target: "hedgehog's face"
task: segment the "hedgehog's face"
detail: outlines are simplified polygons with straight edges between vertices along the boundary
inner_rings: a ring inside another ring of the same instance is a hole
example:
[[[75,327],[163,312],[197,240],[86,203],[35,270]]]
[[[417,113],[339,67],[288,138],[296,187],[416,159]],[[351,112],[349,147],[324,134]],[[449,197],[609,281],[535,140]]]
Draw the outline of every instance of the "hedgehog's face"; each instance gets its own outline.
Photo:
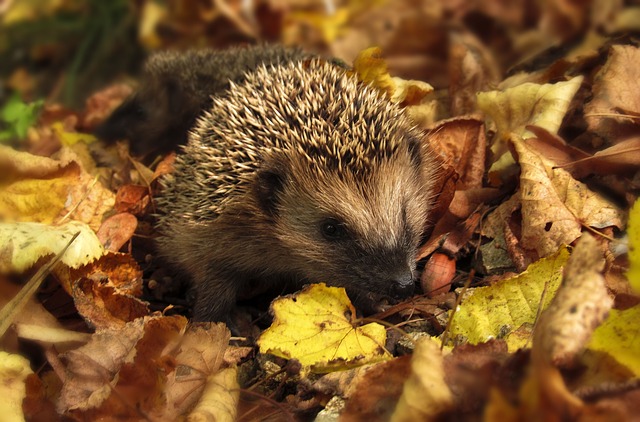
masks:
[[[405,298],[413,293],[416,249],[425,226],[428,207],[428,193],[420,160],[415,160],[410,150],[399,152],[394,159],[385,161],[375,166],[373,171],[365,176],[358,176],[348,172],[339,172],[332,168],[312,169],[302,161],[289,162],[275,172],[265,172],[262,186],[280,185],[275,190],[263,189],[262,203],[273,216],[274,235],[290,254],[286,259],[289,267],[310,282],[321,282],[353,288],[367,294],[371,292],[396,298]]]

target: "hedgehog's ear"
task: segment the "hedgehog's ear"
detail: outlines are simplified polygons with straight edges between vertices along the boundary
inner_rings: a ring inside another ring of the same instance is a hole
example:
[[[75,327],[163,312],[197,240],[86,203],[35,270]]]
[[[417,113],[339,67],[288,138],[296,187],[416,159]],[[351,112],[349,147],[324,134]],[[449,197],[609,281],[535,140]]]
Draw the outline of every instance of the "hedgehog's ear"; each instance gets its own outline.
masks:
[[[284,183],[284,173],[283,169],[276,166],[269,166],[258,170],[256,174],[255,193],[259,204],[266,213],[272,216],[276,214],[278,202],[278,197]]]

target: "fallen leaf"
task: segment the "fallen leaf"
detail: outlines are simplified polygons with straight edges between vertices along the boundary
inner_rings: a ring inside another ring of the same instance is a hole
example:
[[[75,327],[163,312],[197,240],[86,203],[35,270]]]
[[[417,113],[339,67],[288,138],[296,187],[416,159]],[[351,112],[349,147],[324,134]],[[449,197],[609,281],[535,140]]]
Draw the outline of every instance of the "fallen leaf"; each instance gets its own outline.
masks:
[[[7,273],[12,272],[21,273],[32,267],[40,258],[50,255],[55,255],[65,247],[69,240],[76,232],[81,233],[61,258],[62,263],[71,268],[78,268],[96,259],[104,254],[104,249],[93,231],[86,224],[74,221],[58,226],[50,226],[38,223],[0,223],[0,265],[0,272]]]
[[[116,252],[120,250],[131,238],[135,232],[138,222],[135,216],[129,213],[118,213],[106,219],[102,224],[96,235],[106,250]]]
[[[555,251],[562,245],[571,243],[580,236],[582,225],[598,228],[614,226],[622,229],[624,214],[614,204],[588,189],[586,185],[572,178],[567,171],[553,167],[553,163],[532,151],[520,138],[512,138],[521,170],[519,195],[521,203],[522,221],[522,246],[527,249],[534,250],[542,257],[547,256]]]
[[[415,106],[419,106],[427,95],[433,92],[433,87],[426,82],[414,80],[405,80],[397,77],[393,77],[389,74],[386,62],[382,57],[382,50],[377,47],[371,47],[360,52],[354,61],[353,68],[359,80],[376,88],[385,93],[391,102],[398,104],[404,107]]]
[[[628,280],[632,287],[636,292],[640,293],[640,200],[637,200],[634,204],[629,213],[628,227],[627,231],[629,242],[629,249],[628,254],[629,264],[629,268],[626,274]]]
[[[232,422],[236,421],[237,407],[239,401],[240,391],[239,385],[237,381],[237,368],[226,368],[210,376],[207,380],[207,384],[200,400],[193,411],[189,415],[186,420],[189,422],[208,421],[225,422]]]
[[[388,71],[387,65],[385,61],[382,57],[382,50],[378,47],[371,47],[360,52],[353,63],[353,68],[358,80],[373,86],[386,94],[388,98],[392,97],[396,89],[396,85]]]
[[[543,128],[552,133],[556,133],[560,126],[572,99],[582,83],[584,77],[578,76],[567,81],[553,84],[542,84],[527,83],[500,91],[492,91],[479,93],[477,97],[478,108],[485,113],[494,121],[497,128],[497,139],[492,146],[492,151],[497,158],[507,151],[507,140],[514,134],[525,139],[534,135],[526,129],[526,125],[535,125]]]
[[[76,419],[93,420],[119,415],[120,419],[135,419],[140,417],[141,412],[155,420],[174,420],[194,406],[199,399],[209,378],[223,369],[225,351],[230,335],[224,324],[204,324],[195,328],[188,328],[186,318],[179,316],[165,317],[157,315],[138,319],[116,329],[98,330],[87,345],[64,354],[63,359],[67,366],[64,383],[58,404],[58,411],[66,415],[73,415]],[[237,386],[225,391],[223,387],[222,394],[238,394]],[[222,376],[228,380],[229,374]]]
[[[592,156],[580,159],[568,164],[568,166],[581,168],[585,174],[593,173],[602,175],[635,173],[640,167],[640,137],[634,137],[622,140],[616,144],[608,148],[598,151]]]
[[[126,185],[119,188],[116,197],[116,201],[114,208],[116,211],[130,213],[139,216],[145,215],[151,202],[150,191],[148,187],[136,185]]]
[[[313,285],[292,296],[277,299],[271,304],[274,321],[270,327],[262,333],[257,342],[262,353],[268,353],[288,359],[296,359],[307,369],[317,372],[324,372],[357,366],[387,359],[389,355],[384,348],[386,333],[384,327],[376,323],[371,323],[360,327],[354,326],[356,313],[343,288],[329,287],[322,283]]]
[[[485,171],[485,159],[486,143],[484,122],[472,117],[459,117],[441,121],[429,130],[428,134],[430,143],[443,157],[446,164],[453,167],[460,177],[456,185],[456,190],[464,190],[474,188],[481,188]]]
[[[529,379],[521,389],[521,396],[527,387],[538,391],[534,393],[539,397],[539,409],[529,411],[546,418],[557,415],[574,418],[584,410],[584,403],[570,392],[558,370],[558,366],[569,366],[574,364],[578,354],[583,350],[594,330],[605,318],[613,303],[608,294],[602,272],[604,265],[603,255],[595,239],[587,233],[582,235],[564,269],[562,284],[549,307],[542,312],[534,332],[532,354],[532,368]]]
[[[450,328],[450,336],[456,343],[467,342],[471,344],[478,344],[494,338],[501,338],[524,324],[533,324],[540,308],[544,309],[548,306],[560,284],[562,268],[567,261],[569,254],[566,248],[561,248],[556,253],[529,266],[526,271],[514,277],[508,278],[498,282],[491,286],[474,288],[470,296],[463,300],[459,308],[453,316]]]
[[[65,271],[61,268],[56,272],[56,276],[64,289],[72,296],[76,308],[82,317],[93,327],[102,329],[122,327],[126,323],[149,314],[148,304],[137,298],[142,292],[142,272],[131,255],[109,252],[97,260],[75,270]]]
[[[60,141],[62,145],[68,146],[72,146],[80,142],[87,144],[92,143],[97,141],[97,139],[94,135],[67,130],[64,126],[62,122],[57,122],[50,125],[53,131]]]
[[[22,407],[23,400],[26,396],[26,388],[25,383],[28,376],[33,373],[30,367],[29,361],[23,357],[15,354],[11,354],[4,351],[0,351],[0,378],[2,382],[0,386],[0,411],[2,415],[2,419],[8,421],[21,421],[25,420]]]
[[[404,384],[411,372],[411,357],[407,355],[389,361],[377,363],[366,368],[364,375],[357,374],[355,382],[352,377],[343,391],[331,392],[348,398],[345,408],[340,415],[340,420],[347,422],[353,422],[367,420],[389,420],[393,410],[392,404],[397,402],[402,392]],[[345,371],[335,372],[326,376],[339,375]]]
[[[585,118],[591,130],[608,139],[614,141],[625,138],[629,135],[637,134],[638,126],[637,116],[640,115],[640,101],[635,93],[640,79],[640,72],[634,64],[640,61],[640,48],[629,45],[614,45],[610,48],[608,60],[595,77],[593,89],[593,98],[585,107]]]
[[[234,411],[238,400],[239,388],[237,384],[235,365],[238,362],[230,363],[225,359],[231,350],[236,351],[241,348],[227,346],[231,335],[224,323],[201,323],[190,325],[182,337],[176,339],[175,343],[169,343],[164,351],[164,355],[175,356],[175,360],[170,364],[175,365],[175,369],[168,374],[166,384],[163,392],[166,397],[165,407],[159,406],[153,413],[161,420],[174,420],[196,406],[192,413],[197,413],[200,407],[203,412],[210,411],[211,397],[217,395],[220,400],[227,399],[219,403]],[[246,350],[239,356],[245,356],[251,350]]]
[[[634,373],[636,377],[640,376],[640,341],[639,330],[637,322],[640,320],[640,306],[636,306],[625,310],[611,310],[607,319],[594,331],[588,346],[589,349],[604,352],[615,359],[619,363],[625,366]]]
[[[115,84],[95,93],[88,98],[85,103],[85,112],[82,119],[82,129],[92,131],[110,115],[133,91],[131,86],[124,84]]]
[[[575,360],[577,354],[583,350],[594,330],[604,319],[614,303],[607,291],[602,273],[604,266],[604,260],[602,251],[595,239],[585,232],[577,243],[564,269],[562,284],[549,306],[541,315],[534,333],[534,353],[541,353],[546,361],[556,366],[567,366]]]
[[[442,353],[440,346],[436,341],[428,337],[424,337],[417,341],[411,361],[411,374],[405,383],[402,394],[391,418],[392,422],[407,421],[434,421],[453,406],[453,394],[445,381],[445,377]]]
[[[0,219],[7,221],[29,221],[49,224],[60,221],[63,217],[87,223],[92,229],[97,230],[101,223],[104,213],[112,209],[114,202],[114,195],[92,176],[84,171],[75,154],[67,148],[63,148],[58,154],[59,160],[35,156],[24,152],[18,152],[0,144],[0,167],[6,170],[0,178]]]

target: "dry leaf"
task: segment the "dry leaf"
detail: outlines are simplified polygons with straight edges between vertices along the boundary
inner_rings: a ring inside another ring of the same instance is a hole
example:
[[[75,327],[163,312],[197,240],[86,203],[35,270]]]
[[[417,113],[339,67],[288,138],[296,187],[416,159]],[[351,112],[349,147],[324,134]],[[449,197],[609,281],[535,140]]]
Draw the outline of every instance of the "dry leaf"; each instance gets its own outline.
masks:
[[[230,332],[221,324],[207,324],[187,330],[187,320],[181,316],[167,317],[154,316],[137,319],[115,330],[99,330],[88,344],[63,356],[67,365],[65,380],[58,406],[58,411],[85,420],[97,420],[115,415],[124,420],[139,418],[141,413],[149,415],[155,420],[174,420],[187,411],[199,400],[208,378],[220,372]],[[237,385],[220,391],[224,394],[238,394]]]
[[[520,139],[513,137],[512,141],[517,154],[521,170],[519,194],[521,203],[522,221],[522,233],[521,242],[523,247],[535,251],[542,257],[553,253],[562,245],[569,244],[580,236],[582,225],[598,228],[613,226],[623,228],[623,213],[613,204],[591,191],[582,183],[572,178],[570,174],[562,169],[553,169],[553,163],[536,154]]]
[[[545,360],[556,366],[565,366],[572,362],[578,353],[583,350],[594,329],[603,321],[613,304],[612,300],[608,294],[602,272],[604,268],[604,258],[600,247],[594,238],[585,232],[581,237],[573,251],[565,267],[561,286],[548,309],[542,313],[534,334],[534,353],[540,353]]]
[[[407,421],[434,421],[453,406],[453,395],[445,380],[442,352],[438,343],[430,338],[424,337],[417,342],[411,361],[411,374],[405,383],[402,394],[391,418],[392,422]]]
[[[640,60],[640,49],[634,46],[626,45],[613,45],[610,50],[610,55],[606,63],[595,77],[593,89],[593,99],[585,107],[585,117],[591,130],[606,138],[614,141],[626,138],[629,135],[637,134],[638,128],[637,119],[640,114],[640,100],[636,94],[640,77],[640,71],[636,65]]]
[[[359,375],[355,381],[349,379],[348,391],[352,394],[340,395],[348,398],[346,405],[339,419],[344,422],[354,422],[366,420],[389,420],[393,410],[392,404],[397,402],[402,392],[404,383],[411,373],[411,356],[402,356],[392,360],[368,366],[364,375]],[[342,392],[338,390],[335,394]],[[341,372],[328,375],[343,373]]]
[[[80,233],[61,258],[61,263],[70,268],[78,268],[91,262],[104,254],[104,250],[95,234],[86,224],[75,221],[58,226],[50,226],[38,223],[0,223],[0,273],[21,273],[30,268],[43,257],[56,254],[63,250],[74,234]]]
[[[489,116],[496,124],[498,141],[493,143],[492,150],[496,157],[500,157],[506,150],[506,141],[514,134],[525,139],[533,135],[526,129],[526,125],[535,125],[543,128],[552,133],[556,133],[560,126],[572,99],[582,83],[584,77],[580,76],[564,82],[559,82],[555,84],[539,84],[527,83],[500,91],[481,92],[477,97],[478,108]]]
[[[237,406],[239,401],[240,389],[237,380],[237,372],[236,368],[226,368],[212,375],[208,378],[204,393],[195,408],[189,415],[186,420],[189,422],[205,422],[209,421],[224,422],[233,422],[236,420]]]
[[[530,265],[525,272],[513,277],[506,278],[488,287],[480,287],[473,289],[469,296],[463,300],[458,310],[453,316],[450,328],[450,336],[456,343],[465,343],[476,344],[496,338],[503,338],[512,331],[525,324],[533,325],[540,308],[545,309],[550,303],[561,282],[561,271],[568,258],[568,251],[564,247],[551,256],[540,260]]]
[[[2,419],[6,421],[25,421],[22,406],[22,402],[26,395],[26,389],[25,382],[28,375],[33,373],[30,367],[29,361],[21,356],[15,354],[11,354],[4,351],[0,351],[0,378],[2,382],[0,386],[0,411],[2,415]]]
[[[484,122],[472,117],[459,117],[440,122],[428,131],[429,141],[433,148],[442,155],[446,164],[453,167],[460,177],[456,185],[456,190],[463,190],[482,187],[482,183],[485,171],[485,160],[486,144]]]
[[[135,232],[138,222],[134,215],[127,213],[119,213],[107,218],[102,224],[96,235],[107,251],[118,252],[131,238]]]
[[[273,300],[271,307],[274,319],[271,327],[264,331],[257,342],[262,353],[268,353],[289,359],[298,359],[305,370],[310,369],[316,372],[324,372],[361,365],[387,359],[389,355],[384,348],[386,333],[384,327],[376,323],[370,323],[360,327],[354,326],[356,313],[343,288],[329,287],[323,283],[312,285],[294,295]]]
[[[103,215],[113,207],[115,196],[92,176],[84,171],[75,153],[64,147],[58,154],[59,160],[35,156],[0,145],[0,168],[6,169],[4,174],[0,177],[0,219],[12,221],[29,221],[49,224],[60,221],[63,217],[87,223],[92,229],[97,230],[102,221]]]
[[[164,408],[160,408],[154,412],[160,418],[166,420],[174,420],[200,402],[192,413],[197,412],[201,406],[205,406],[212,394],[217,394],[221,396],[229,395],[229,401],[233,395],[236,404],[238,399],[239,388],[235,379],[235,369],[221,369],[228,365],[224,358],[229,350],[228,345],[230,333],[224,324],[220,323],[191,324],[177,345],[169,344],[165,353],[176,347],[175,352],[170,353],[175,355],[175,370],[168,374],[164,392],[166,399],[166,404]],[[228,402],[224,404],[235,411],[235,406]],[[217,380],[224,381],[223,385]]]
[[[81,316],[94,327],[103,329],[120,327],[130,321],[149,314],[148,304],[136,298],[142,293],[142,272],[133,258],[126,254],[108,253],[98,260],[75,270],[66,272],[59,269],[57,276],[64,289],[73,297],[75,305]]]

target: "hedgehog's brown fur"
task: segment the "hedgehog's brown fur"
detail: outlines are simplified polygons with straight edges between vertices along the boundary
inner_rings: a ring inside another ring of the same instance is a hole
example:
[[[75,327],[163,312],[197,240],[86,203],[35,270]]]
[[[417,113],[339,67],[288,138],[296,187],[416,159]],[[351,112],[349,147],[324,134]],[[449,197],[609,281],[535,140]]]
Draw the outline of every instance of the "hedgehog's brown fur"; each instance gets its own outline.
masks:
[[[183,51],[165,51],[153,55],[145,64],[140,86],[133,95],[126,99],[96,131],[99,138],[109,142],[124,139],[130,140],[132,153],[137,156],[166,152],[186,143],[188,130],[192,127],[198,115],[205,109],[211,108],[211,95],[217,95],[228,89],[230,82],[241,83],[246,75],[262,64],[281,64],[311,56],[296,49],[290,49],[277,45],[258,45],[256,46],[232,48],[220,51],[208,49]]]
[[[405,296],[413,291],[414,258],[429,207],[435,161],[422,140],[424,134],[414,127],[402,111],[371,87],[359,83],[341,69],[319,59],[278,66],[264,66],[248,74],[244,83],[232,86],[226,94],[215,99],[212,108],[199,119],[182,154],[177,157],[174,174],[165,180],[165,188],[159,200],[160,254],[192,277],[197,285],[196,318],[202,320],[222,320],[245,282],[257,279],[266,282],[289,280],[300,282],[325,282],[346,287],[358,295],[373,293],[394,296]]]

